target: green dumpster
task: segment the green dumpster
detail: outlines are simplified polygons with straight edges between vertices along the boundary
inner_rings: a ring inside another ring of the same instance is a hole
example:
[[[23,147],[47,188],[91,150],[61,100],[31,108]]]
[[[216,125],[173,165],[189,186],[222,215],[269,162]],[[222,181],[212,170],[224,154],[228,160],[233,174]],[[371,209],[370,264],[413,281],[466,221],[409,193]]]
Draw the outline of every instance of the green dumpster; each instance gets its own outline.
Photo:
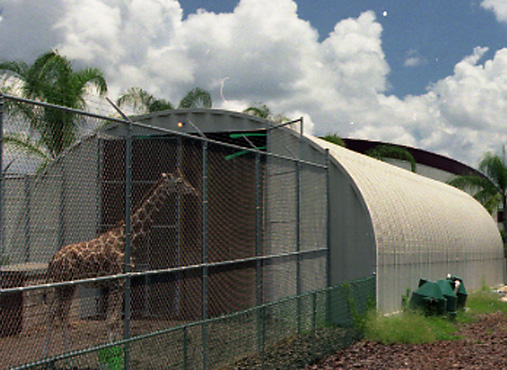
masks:
[[[437,280],[437,285],[441,288],[442,293],[446,300],[446,311],[451,318],[455,318],[457,314],[457,296],[453,290],[452,284],[450,280],[442,280]]]
[[[445,314],[446,310],[446,299],[443,294],[441,289],[437,283],[429,281],[425,281],[417,290],[415,290],[412,294],[409,305],[410,309],[419,309],[423,310],[427,314],[434,314],[441,315]]]

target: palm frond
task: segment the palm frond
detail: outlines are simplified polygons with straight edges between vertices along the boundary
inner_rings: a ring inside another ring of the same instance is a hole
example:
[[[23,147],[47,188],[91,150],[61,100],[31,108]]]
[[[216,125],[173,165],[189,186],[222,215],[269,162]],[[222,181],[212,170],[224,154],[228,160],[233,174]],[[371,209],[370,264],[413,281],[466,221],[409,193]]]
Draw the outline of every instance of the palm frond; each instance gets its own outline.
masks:
[[[101,71],[95,68],[86,68],[77,72],[73,70],[71,62],[55,50],[51,50],[39,56],[30,67],[24,63],[12,62],[6,62],[0,63],[0,75],[6,76],[10,73],[15,73],[16,78],[22,82],[21,92],[23,97],[77,109],[85,109],[85,104],[86,89],[89,84],[95,85],[99,94],[104,94],[107,90],[106,82]],[[47,158],[53,158],[72,144],[76,140],[81,122],[75,114],[51,108],[28,108],[24,105],[13,104],[10,108],[13,114],[21,114],[29,124],[30,129],[36,133],[37,141],[31,141],[26,138],[11,136],[12,145],[31,153],[37,153],[37,148],[43,148]]]
[[[498,207],[498,205],[501,200],[502,196],[497,186],[489,179],[487,177],[474,174],[466,175],[457,176],[447,182],[450,185],[465,191],[468,191],[472,193],[474,198],[482,204],[491,215]]]
[[[258,117],[266,119],[268,119],[272,114],[269,107],[265,104],[257,103],[243,110],[243,113],[249,114]]]
[[[45,149],[40,142],[36,142],[32,140],[26,135],[19,133],[6,133],[3,138],[3,142],[6,146],[11,147],[15,150],[37,158],[44,161],[51,159],[51,158],[47,153]]]
[[[507,189],[507,166],[504,159],[497,155],[487,152],[479,164],[479,169],[484,173],[494,182],[501,192],[505,193]]]
[[[182,108],[212,108],[212,99],[210,93],[198,87],[196,87],[186,94],[180,102],[179,107]]]
[[[148,113],[150,104],[155,100],[154,96],[150,94],[145,90],[141,88],[137,87],[132,87],[125,92],[117,99],[117,103],[120,107],[126,104],[130,105],[136,110],[140,110],[144,113]]]
[[[392,145],[384,145],[379,145],[367,151],[366,154],[374,158],[381,160],[385,160],[386,158],[390,158],[404,160],[409,162],[411,167],[411,172],[416,172],[416,163],[415,159],[411,153],[407,149],[400,147]]]
[[[0,64],[0,73],[2,85],[6,83],[9,79],[14,78],[21,80],[26,73],[28,66],[25,62],[19,61],[2,61]]]

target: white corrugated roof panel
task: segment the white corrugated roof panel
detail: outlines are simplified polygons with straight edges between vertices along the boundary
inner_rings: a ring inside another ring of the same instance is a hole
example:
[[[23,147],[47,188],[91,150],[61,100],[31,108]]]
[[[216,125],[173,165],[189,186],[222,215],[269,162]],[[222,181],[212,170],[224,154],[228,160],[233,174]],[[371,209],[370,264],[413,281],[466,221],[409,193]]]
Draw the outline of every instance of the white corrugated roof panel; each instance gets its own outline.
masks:
[[[316,138],[309,137],[321,147],[329,149],[330,156],[346,170],[362,195],[369,210],[374,230],[377,249],[378,304],[383,311],[392,311],[399,308],[401,295],[405,293],[407,288],[415,289],[419,278],[427,278],[433,280],[444,278],[449,273],[462,277],[467,289],[478,289],[484,283],[492,285],[503,283],[505,262],[500,234],[495,221],[479,203],[469,195],[444,183],[424,177],[386,163]]]

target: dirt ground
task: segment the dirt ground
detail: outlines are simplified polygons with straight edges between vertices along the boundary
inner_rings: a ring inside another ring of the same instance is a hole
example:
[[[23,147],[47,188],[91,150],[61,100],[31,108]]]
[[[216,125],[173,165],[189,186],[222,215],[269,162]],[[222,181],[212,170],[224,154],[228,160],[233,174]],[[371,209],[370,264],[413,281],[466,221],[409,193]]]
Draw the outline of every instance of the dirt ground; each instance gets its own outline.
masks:
[[[381,369],[399,370],[452,369],[463,369],[472,370],[507,369],[507,317],[501,313],[495,313],[481,316],[477,322],[469,324],[463,324],[456,335],[461,338],[457,340],[449,340],[426,344],[416,345],[385,345],[364,340],[356,343],[350,347],[314,365],[307,367],[307,370],[366,369],[370,370]]]

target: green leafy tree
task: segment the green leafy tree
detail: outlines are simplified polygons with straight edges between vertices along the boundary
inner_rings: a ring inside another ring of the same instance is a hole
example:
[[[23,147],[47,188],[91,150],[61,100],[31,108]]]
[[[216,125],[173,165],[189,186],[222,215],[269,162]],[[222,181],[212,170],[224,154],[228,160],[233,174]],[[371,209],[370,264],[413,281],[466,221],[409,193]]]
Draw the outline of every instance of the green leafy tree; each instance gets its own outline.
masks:
[[[495,154],[489,152],[484,154],[483,158],[479,163],[479,170],[487,176],[474,174],[458,176],[449,181],[448,183],[460,189],[471,191],[474,197],[492,214],[500,206],[504,213],[503,225],[504,231],[507,230],[507,213],[505,215],[507,198],[507,166],[504,147],[501,155]]]
[[[385,161],[388,158],[403,160],[409,162],[411,167],[411,172],[416,172],[416,162],[413,156],[407,149],[400,147],[392,145],[386,144],[381,144],[367,151],[365,154],[374,158]]]
[[[107,85],[101,71],[95,68],[86,68],[75,72],[70,61],[56,51],[50,51],[41,55],[30,65],[22,61],[0,61],[0,79],[2,87],[12,91],[18,92],[25,98],[81,110],[87,108],[85,99],[92,85],[101,96],[107,92]],[[42,167],[73,143],[77,138],[82,121],[75,114],[51,108],[39,108],[28,105],[9,102],[7,108],[9,112],[22,114],[27,120],[30,129],[31,135],[20,133],[5,133],[4,138],[4,143],[24,152],[35,156],[42,160]]]
[[[175,108],[173,104],[167,100],[159,98],[157,98],[142,88],[136,87],[132,87],[122,94],[117,101],[118,106],[130,105],[134,109],[143,113],[152,113],[165,110],[170,110]],[[200,88],[196,87],[187,93],[181,101],[178,108],[212,108],[212,99],[210,93]]]

